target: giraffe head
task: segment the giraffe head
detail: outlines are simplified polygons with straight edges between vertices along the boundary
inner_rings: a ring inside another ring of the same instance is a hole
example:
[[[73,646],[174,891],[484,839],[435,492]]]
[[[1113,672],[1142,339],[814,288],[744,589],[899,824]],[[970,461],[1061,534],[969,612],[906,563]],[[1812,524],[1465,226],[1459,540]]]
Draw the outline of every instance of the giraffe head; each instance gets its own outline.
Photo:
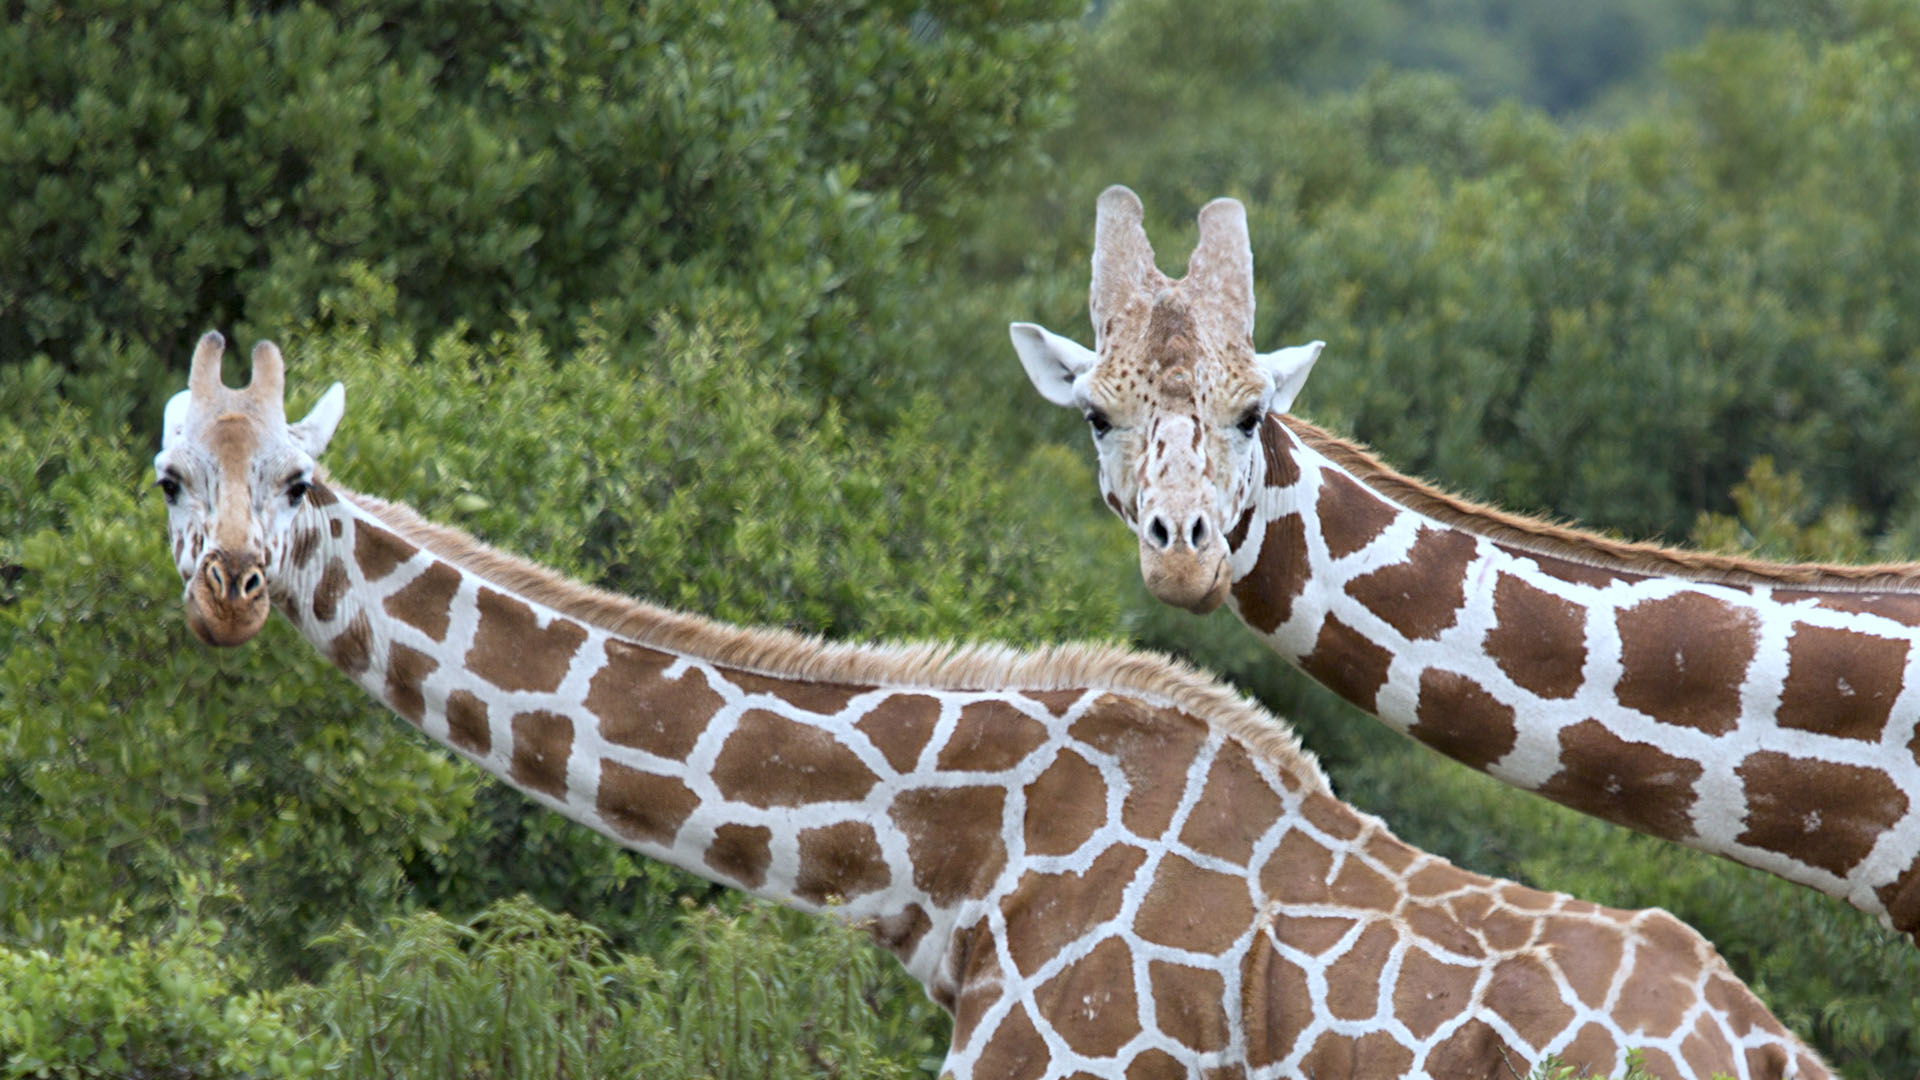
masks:
[[[221,380],[223,338],[215,331],[201,337],[193,356],[189,388],[174,395],[165,408],[161,449],[154,459],[156,482],[166,500],[172,553],[186,588],[184,600],[189,627],[202,641],[215,646],[239,646],[260,630],[270,612],[268,583],[286,549],[291,520],[312,485],[316,462],[343,414],[344,390],[335,382],[303,421],[289,425],[283,412],[284,364],[278,348],[263,340],[252,351],[252,378],[242,390],[228,389]]]
[[[1105,502],[1137,533],[1145,585],[1160,600],[1198,612],[1210,611],[1225,599],[1230,585],[1228,532],[1253,505],[1264,469],[1260,441],[1268,413],[1285,411],[1302,386],[1324,342],[1258,354],[1252,343],[1254,312],[1251,254],[1244,208],[1233,199],[1215,199],[1199,211],[1199,239],[1184,277],[1175,281],[1158,271],[1142,222],[1142,205],[1132,190],[1114,185],[1099,197],[1089,305],[1096,340],[1093,350],[1029,322],[1010,325],[1012,340],[1030,379],[1046,400],[1081,411],[1089,423],[1099,460],[1099,478]]]

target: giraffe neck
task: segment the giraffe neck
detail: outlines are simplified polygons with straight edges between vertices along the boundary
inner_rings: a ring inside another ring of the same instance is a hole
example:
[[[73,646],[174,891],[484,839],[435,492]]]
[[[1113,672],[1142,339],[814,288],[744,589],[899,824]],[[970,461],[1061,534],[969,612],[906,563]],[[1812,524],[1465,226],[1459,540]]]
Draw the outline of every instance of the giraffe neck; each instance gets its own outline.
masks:
[[[1095,648],[1065,647],[1029,654],[944,647],[866,648],[830,645],[778,631],[742,630],[585,588],[378,500],[317,483],[270,565],[274,604],[323,655],[398,715],[531,798],[644,854],[755,895],[868,926],[940,1000],[958,973],[950,939],[1012,875],[1006,838],[1012,814],[1091,825],[1106,804],[1074,805],[1085,792],[1074,785],[1026,791],[1044,758],[1075,737],[1106,741],[1120,771],[1138,743],[1085,718],[1095,706],[1122,714],[1121,728],[1161,723],[1162,700],[1175,703],[1189,725],[1205,714],[1275,764],[1295,787],[1325,792],[1325,779],[1286,729],[1224,688],[1156,659]]]
[[[1845,899],[1920,939],[1920,675],[1920,594],[1907,575],[1874,567],[1845,576],[1628,546],[1479,509],[1390,472],[1356,449],[1295,420],[1272,417],[1264,429],[1265,475],[1254,509],[1232,530],[1233,603],[1240,616],[1278,653],[1355,705],[1466,765],[1594,816],[1734,859]]]

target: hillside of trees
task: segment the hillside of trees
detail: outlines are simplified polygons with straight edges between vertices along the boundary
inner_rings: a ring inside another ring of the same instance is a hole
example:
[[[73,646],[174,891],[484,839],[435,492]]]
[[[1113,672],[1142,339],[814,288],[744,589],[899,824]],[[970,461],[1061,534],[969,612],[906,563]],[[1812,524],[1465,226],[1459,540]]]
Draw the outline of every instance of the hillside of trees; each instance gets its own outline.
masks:
[[[1663,905],[1708,935],[1761,996],[1851,1078],[1920,1072],[1920,952],[1839,902],[1512,793],[1387,732],[1278,663],[1228,614],[1198,618],[1153,604],[1140,587],[1129,535],[1099,502],[1082,425],[1035,399],[1006,340],[1006,322],[1033,319],[1083,339],[1094,196],[1111,182],[1138,190],[1167,270],[1191,248],[1194,210],[1221,193],[1248,204],[1262,348],[1317,337],[1330,344],[1296,409],[1454,491],[1631,535],[1800,558],[1920,558],[1920,491],[1899,468],[1920,455],[1920,6],[1902,1],[1221,0],[1202,21],[1180,0],[829,3],[824,0],[360,4],[237,9],[191,2],[13,5],[0,29],[0,721],[0,1069],[10,1075],[130,1075],[166,1064],[194,1076],[919,1076],[939,1063],[946,1021],[894,964],[855,935],[740,898],[623,852],[481,777],[367,699],[278,620],[243,651],[208,651],[186,631],[149,466],[163,406],[204,328],[283,345],[294,415],[338,378],[350,403],[326,462],[340,478],[593,583],[708,615],[854,639],[1131,640],[1217,670],[1294,722],[1345,798],[1462,865],[1620,906]],[[502,971],[528,990],[502,1003]]]

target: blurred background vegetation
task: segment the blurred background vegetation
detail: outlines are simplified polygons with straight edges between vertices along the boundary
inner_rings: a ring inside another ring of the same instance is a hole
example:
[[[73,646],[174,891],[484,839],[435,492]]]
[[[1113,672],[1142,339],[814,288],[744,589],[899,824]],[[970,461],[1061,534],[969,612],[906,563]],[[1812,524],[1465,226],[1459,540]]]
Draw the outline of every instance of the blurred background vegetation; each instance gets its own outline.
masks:
[[[1910,559],[1920,548],[1920,489],[1900,469],[1920,457],[1920,3],[1891,0],[1216,0],[1201,17],[1184,1],[703,0],[259,5],[21,2],[0,29],[0,1074],[225,1076],[910,1075],[938,1064],[946,1028],[916,987],[854,934],[761,908],[623,852],[530,806],[395,723],[276,622],[244,651],[206,651],[184,631],[148,471],[161,409],[202,329],[277,338],[292,356],[292,411],[341,378],[351,407],[327,459],[339,477],[594,582],[718,617],[850,637],[1119,638],[1190,656],[1290,716],[1347,797],[1415,842],[1477,869],[1623,906],[1664,905],[1709,935],[1770,1004],[1852,1077],[1911,1077],[1920,1066],[1917,951],[1840,903],[1514,794],[1395,737],[1277,663],[1228,615],[1199,619],[1152,604],[1138,586],[1126,531],[1099,504],[1080,424],[1034,399],[1004,337],[1008,320],[1033,318],[1083,338],[1094,195],[1116,181],[1142,193],[1165,269],[1179,270],[1202,202],[1229,193],[1249,204],[1263,347],[1321,336],[1330,346],[1298,410],[1465,494],[1625,533],[1791,557]]]

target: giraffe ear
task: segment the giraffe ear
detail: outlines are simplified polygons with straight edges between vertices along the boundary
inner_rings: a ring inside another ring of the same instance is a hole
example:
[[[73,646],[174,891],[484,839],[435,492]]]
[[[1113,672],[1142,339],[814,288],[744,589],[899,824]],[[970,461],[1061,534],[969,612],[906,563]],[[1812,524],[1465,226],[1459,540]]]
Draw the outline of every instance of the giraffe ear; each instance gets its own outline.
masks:
[[[1097,354],[1072,340],[1053,333],[1034,323],[1016,322],[1009,326],[1012,341],[1028,376],[1041,395],[1051,403],[1065,407],[1077,407],[1073,386],[1077,379],[1096,364]]]
[[[297,444],[311,457],[318,458],[326,447],[344,413],[344,388],[342,383],[334,382],[305,418],[289,428],[289,433]]]
[[[171,397],[167,403],[163,416],[162,439],[161,448],[163,452],[169,449],[180,439],[183,434],[192,394],[190,390],[182,390]]]
[[[1269,409],[1275,412],[1286,412],[1301,389],[1325,345],[1324,341],[1317,340],[1304,345],[1284,348],[1256,356],[1257,362],[1272,378],[1275,389]]]

